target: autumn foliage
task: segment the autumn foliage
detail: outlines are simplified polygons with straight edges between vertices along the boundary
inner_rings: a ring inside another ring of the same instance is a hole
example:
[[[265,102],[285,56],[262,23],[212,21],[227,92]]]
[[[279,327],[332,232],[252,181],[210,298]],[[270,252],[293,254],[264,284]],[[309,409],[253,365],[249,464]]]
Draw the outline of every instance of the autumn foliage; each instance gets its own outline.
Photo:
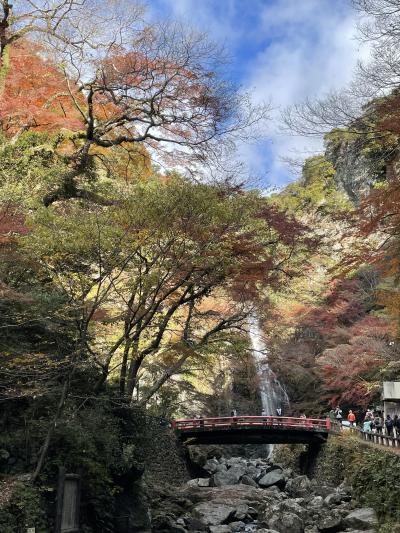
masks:
[[[82,120],[71,99],[71,93],[76,96],[76,88],[69,86],[61,71],[49,58],[41,46],[31,41],[21,40],[10,49],[10,64],[5,78],[3,91],[0,100],[0,124],[2,129],[8,136],[12,136],[23,130],[56,131],[62,128],[73,130],[82,128]]]

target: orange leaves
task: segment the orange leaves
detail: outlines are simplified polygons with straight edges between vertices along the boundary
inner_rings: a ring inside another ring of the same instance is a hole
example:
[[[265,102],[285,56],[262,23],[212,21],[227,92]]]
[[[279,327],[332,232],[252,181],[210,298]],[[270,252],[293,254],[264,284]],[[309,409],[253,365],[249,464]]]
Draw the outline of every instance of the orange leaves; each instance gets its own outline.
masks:
[[[325,350],[323,354],[317,359],[317,363],[320,367],[320,373],[324,383],[324,388],[331,404],[344,403],[365,407],[369,404],[375,391],[371,385],[374,379],[377,379],[377,371],[381,368],[385,361],[384,355],[386,346],[384,342],[369,336],[362,337],[354,337],[349,344],[341,344],[332,349]]]
[[[5,80],[4,88],[0,104],[0,126],[7,135],[12,136],[21,131],[30,129],[52,131],[60,128],[75,129],[82,128],[81,118],[72,102],[69,89],[63,75],[57,68],[45,55],[39,46],[29,41],[20,41],[11,48],[11,65]]]
[[[395,325],[389,320],[366,314],[359,285],[353,280],[346,283],[342,283],[343,295],[340,290],[340,285],[335,288],[334,294],[327,298],[327,303],[333,304],[333,309],[320,310],[322,317],[327,314],[337,319],[324,324],[317,329],[323,336],[326,348],[315,361],[319,367],[324,389],[332,405],[342,402],[363,407],[367,406],[376,392],[373,383],[379,379],[379,371],[391,356],[390,342],[395,333]]]
[[[303,369],[311,368],[318,382],[318,395],[314,401],[328,401],[333,405],[339,403],[351,407],[357,406],[364,407],[376,398],[377,390],[376,386],[382,377],[381,370],[387,368],[396,357],[393,343],[396,332],[396,323],[388,318],[373,315],[372,309],[377,281],[373,273],[368,271],[350,280],[335,280],[319,306],[311,307],[298,302],[286,311],[284,318],[288,327],[295,327],[295,333],[288,343],[282,348],[284,359],[298,365]]]

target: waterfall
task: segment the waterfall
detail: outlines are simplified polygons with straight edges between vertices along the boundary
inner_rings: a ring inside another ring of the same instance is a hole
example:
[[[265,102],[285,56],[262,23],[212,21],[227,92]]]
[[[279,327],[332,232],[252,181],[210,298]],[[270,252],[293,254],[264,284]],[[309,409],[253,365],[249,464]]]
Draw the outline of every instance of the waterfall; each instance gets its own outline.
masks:
[[[259,383],[262,408],[269,416],[275,416],[277,413],[276,408],[282,409],[282,414],[285,414],[285,410],[289,404],[289,400],[286,391],[276,378],[269,365],[268,360],[268,349],[264,341],[257,314],[251,314],[248,319],[249,329],[249,335]]]

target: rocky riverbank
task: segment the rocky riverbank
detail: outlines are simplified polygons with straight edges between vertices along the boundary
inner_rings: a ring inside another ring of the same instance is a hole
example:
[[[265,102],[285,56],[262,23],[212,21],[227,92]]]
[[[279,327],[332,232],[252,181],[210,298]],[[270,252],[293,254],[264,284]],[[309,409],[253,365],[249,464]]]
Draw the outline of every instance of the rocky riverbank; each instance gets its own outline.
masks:
[[[171,489],[165,488],[153,496],[152,511],[152,531],[156,533],[185,533],[189,532],[208,533],[234,533],[247,532],[270,533],[333,533],[340,532],[357,533],[361,531],[372,533],[377,530],[378,522],[375,512],[372,508],[359,508],[353,503],[351,488],[342,483],[338,488],[322,481],[310,480],[307,476],[294,474],[291,470],[264,458],[248,459],[241,457],[222,458],[210,458],[203,466],[204,477],[192,479],[180,487]]]

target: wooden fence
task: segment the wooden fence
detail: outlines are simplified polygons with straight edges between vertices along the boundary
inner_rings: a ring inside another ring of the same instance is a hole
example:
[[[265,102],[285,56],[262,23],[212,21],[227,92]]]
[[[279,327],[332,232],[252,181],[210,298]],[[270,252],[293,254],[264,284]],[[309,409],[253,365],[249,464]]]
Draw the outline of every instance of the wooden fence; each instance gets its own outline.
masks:
[[[396,433],[394,436],[390,436],[385,433],[381,433],[369,431],[364,431],[360,428],[356,427],[350,427],[349,430],[354,433],[358,434],[361,439],[365,441],[370,442],[384,446],[396,448],[400,448],[400,434]]]

